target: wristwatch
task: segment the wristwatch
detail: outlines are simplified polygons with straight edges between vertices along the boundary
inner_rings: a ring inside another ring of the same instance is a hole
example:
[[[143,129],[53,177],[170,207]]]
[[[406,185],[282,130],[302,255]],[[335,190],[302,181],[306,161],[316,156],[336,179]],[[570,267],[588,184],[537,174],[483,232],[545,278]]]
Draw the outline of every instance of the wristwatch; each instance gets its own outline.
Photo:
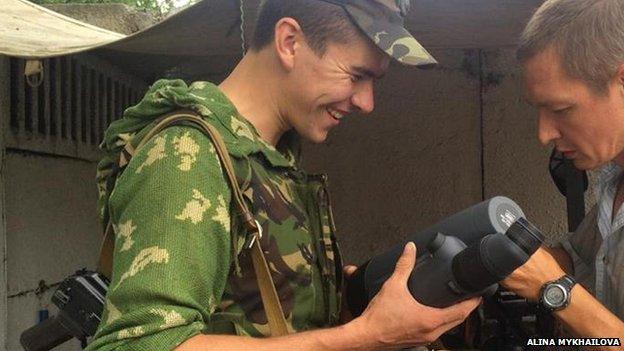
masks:
[[[564,275],[564,276],[556,280],[545,283],[541,288],[539,302],[541,307],[552,312],[561,310],[569,305],[571,298],[571,291],[576,282],[573,278],[568,275]]]

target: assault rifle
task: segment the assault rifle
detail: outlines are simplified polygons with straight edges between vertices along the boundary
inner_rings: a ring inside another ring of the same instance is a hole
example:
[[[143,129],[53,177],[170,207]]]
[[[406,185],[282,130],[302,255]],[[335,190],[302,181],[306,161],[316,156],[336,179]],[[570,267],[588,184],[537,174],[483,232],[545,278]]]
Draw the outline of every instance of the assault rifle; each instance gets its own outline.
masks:
[[[98,273],[82,269],[64,280],[53,294],[52,301],[59,309],[58,314],[28,329],[21,334],[20,341],[26,351],[47,351],[75,337],[81,342],[83,348],[86,347],[88,337],[93,336],[100,322],[100,317],[103,311],[105,298],[109,282],[106,278]]]

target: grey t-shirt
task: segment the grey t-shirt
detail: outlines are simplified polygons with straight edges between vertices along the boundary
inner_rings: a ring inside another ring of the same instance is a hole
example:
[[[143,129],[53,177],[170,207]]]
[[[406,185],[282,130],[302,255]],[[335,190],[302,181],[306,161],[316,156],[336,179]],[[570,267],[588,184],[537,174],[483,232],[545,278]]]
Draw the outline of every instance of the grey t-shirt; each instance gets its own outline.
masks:
[[[624,207],[620,208],[612,221],[612,208],[617,189],[617,185],[622,174],[622,169],[613,163],[601,168],[598,181],[597,202],[587,215],[577,230],[569,235],[561,241],[562,246],[570,255],[574,264],[575,278],[607,308],[621,319],[624,319]]]

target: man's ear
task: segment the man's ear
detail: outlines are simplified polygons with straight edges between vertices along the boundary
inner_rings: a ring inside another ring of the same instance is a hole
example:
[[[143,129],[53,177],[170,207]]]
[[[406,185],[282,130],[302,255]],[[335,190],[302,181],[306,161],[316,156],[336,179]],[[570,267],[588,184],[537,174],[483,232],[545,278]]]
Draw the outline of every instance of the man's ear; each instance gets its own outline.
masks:
[[[616,72],[616,76],[617,82],[620,87],[624,88],[624,63],[622,63],[618,68]]]
[[[294,67],[295,55],[296,51],[300,48],[300,42],[302,35],[301,27],[295,19],[288,17],[286,17],[281,19],[276,23],[275,28],[274,42],[277,56],[284,68],[290,70]]]

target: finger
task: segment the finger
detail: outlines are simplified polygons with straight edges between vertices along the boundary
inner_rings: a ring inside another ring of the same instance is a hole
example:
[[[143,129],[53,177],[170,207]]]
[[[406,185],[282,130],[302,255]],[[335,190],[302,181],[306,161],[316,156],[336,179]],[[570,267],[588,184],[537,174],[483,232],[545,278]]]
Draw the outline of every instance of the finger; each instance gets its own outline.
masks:
[[[416,245],[412,242],[408,242],[405,247],[402,254],[399,258],[396,264],[395,270],[391,278],[398,280],[402,284],[406,284],[413,269],[416,261]]]
[[[343,273],[348,277],[352,275],[357,269],[359,267],[352,265],[347,265],[343,267]]]
[[[436,339],[440,337],[443,334],[463,323],[466,319],[459,319],[461,320],[456,320],[442,325],[432,334],[434,334]]]
[[[506,289],[512,289],[515,285],[515,280],[511,277],[507,277],[499,283],[500,285]]]
[[[436,339],[448,331],[464,322],[473,310],[481,303],[482,299],[480,297],[476,297],[461,302],[446,308],[436,308],[428,307],[438,313],[438,325],[434,327],[433,331],[431,333],[434,339]]]
[[[439,310],[443,321],[442,325],[449,325],[453,324],[457,325],[467,318],[472,311],[479,306],[482,300],[480,297],[476,297],[461,302],[452,306]]]

